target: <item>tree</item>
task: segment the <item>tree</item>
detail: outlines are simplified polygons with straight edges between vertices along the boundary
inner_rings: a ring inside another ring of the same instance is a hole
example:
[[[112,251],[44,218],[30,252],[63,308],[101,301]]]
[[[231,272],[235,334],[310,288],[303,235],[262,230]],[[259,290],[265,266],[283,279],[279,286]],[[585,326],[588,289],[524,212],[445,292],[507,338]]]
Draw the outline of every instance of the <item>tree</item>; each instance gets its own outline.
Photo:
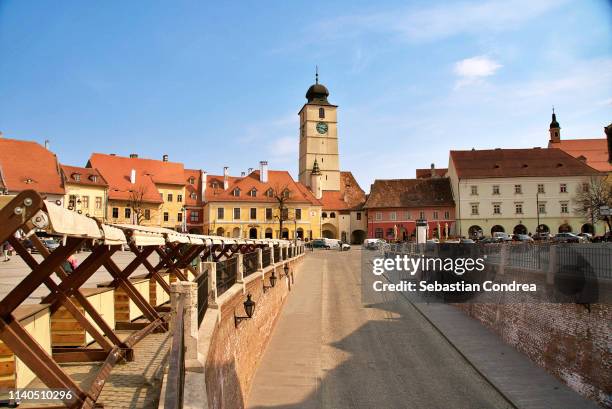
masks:
[[[130,195],[128,201],[128,206],[132,211],[135,217],[134,218],[135,224],[139,225],[143,222],[144,218],[144,198],[146,194],[147,190],[146,186],[141,185],[135,189],[130,190]]]
[[[600,210],[602,206],[612,207],[612,184],[603,177],[592,177],[589,181],[579,188],[574,200],[576,207],[574,208],[575,212],[591,223],[594,226],[597,221],[603,220],[607,223],[609,231],[612,231],[612,218],[607,215],[602,217]]]
[[[283,228],[283,222],[289,220],[287,202],[291,199],[292,195],[292,191],[289,189],[287,184],[283,185],[277,185],[269,190],[270,194],[268,195],[275,199],[277,203],[279,226],[279,238],[283,237],[282,236]]]

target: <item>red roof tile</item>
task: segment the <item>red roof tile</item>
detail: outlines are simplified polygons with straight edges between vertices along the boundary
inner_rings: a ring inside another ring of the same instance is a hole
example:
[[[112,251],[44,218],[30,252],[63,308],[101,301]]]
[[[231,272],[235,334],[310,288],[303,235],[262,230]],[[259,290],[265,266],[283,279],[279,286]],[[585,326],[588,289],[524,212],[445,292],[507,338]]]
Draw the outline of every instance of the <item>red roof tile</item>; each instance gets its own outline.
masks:
[[[550,148],[557,148],[566,152],[576,158],[584,157],[588,165],[600,171],[608,172],[612,172],[612,165],[608,161],[608,146],[606,138],[600,138],[596,139],[566,139],[556,143],[551,141],[548,146]]]
[[[186,196],[185,200],[185,204],[189,206],[202,206],[201,195],[201,183],[202,181],[201,176],[201,171],[192,169],[184,169],[185,191]],[[192,179],[194,183],[190,183]],[[195,193],[195,198],[193,197]]]
[[[448,178],[428,178],[424,179],[405,179],[383,180],[376,180],[372,186],[369,196],[364,206],[366,208],[381,208],[398,207],[407,208],[412,207],[447,206],[454,206],[450,181]]]
[[[340,191],[323,191],[321,200],[324,210],[350,210],[359,209],[365,201],[366,197],[365,192],[360,187],[351,172],[341,171],[340,176]]]
[[[92,154],[88,163],[88,167],[97,168],[109,184],[109,199],[122,200],[129,200],[131,193],[135,189],[144,189],[144,201],[151,203],[162,203],[161,197],[155,185],[160,184],[185,185],[184,176],[184,168],[182,163],[170,162],[150,159],[125,157],[95,153]],[[129,181],[132,169],[136,170],[136,181],[134,185]]]
[[[61,167],[64,183],[92,186],[109,187],[106,181],[96,168],[85,168],[72,166],[61,164],[60,167]]]
[[[299,182],[296,182],[287,171],[282,171],[268,170],[268,183],[261,183],[259,176],[259,169],[243,177],[228,177],[228,190],[223,190],[223,176],[213,175],[208,175],[205,196],[205,200],[210,202],[231,201],[264,202],[276,202],[276,198],[266,196],[266,192],[270,189],[277,190],[287,187],[291,193],[290,199],[287,201],[294,203],[309,203],[315,205],[321,204],[314,196],[311,191]],[[236,188],[240,189],[240,195],[235,197],[232,193]],[[253,188],[257,190],[254,198],[248,194]]]
[[[32,189],[44,194],[65,194],[56,155],[36,142],[10,139],[0,137],[0,184],[10,191],[19,191]]]
[[[489,178],[567,176],[595,176],[601,173],[562,150],[553,148],[549,149],[534,148],[532,149],[501,149],[485,150],[451,151],[450,156],[459,178]]]

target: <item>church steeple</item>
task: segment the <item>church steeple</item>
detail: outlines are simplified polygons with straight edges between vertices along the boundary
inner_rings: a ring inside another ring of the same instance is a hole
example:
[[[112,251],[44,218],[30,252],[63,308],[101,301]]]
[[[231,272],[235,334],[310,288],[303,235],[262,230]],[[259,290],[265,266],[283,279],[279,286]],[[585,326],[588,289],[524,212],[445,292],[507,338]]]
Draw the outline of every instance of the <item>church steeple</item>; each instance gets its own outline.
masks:
[[[553,106],[552,114],[552,118],[549,129],[550,137],[550,142],[553,143],[559,143],[560,141],[560,129],[561,129],[560,125],[557,120],[555,111]]]

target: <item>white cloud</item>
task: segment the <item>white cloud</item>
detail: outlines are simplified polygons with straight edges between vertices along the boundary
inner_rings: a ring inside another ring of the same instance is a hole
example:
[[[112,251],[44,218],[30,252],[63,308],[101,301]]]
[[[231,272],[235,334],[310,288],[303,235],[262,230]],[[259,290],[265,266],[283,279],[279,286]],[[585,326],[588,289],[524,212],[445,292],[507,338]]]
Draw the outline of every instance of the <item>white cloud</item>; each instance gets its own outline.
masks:
[[[454,72],[459,76],[466,79],[472,79],[485,77],[493,75],[502,65],[495,61],[485,56],[478,56],[470,58],[464,59],[454,64]]]
[[[485,56],[474,56],[476,57],[467,58],[459,61],[454,64],[454,72],[459,78],[455,85],[455,89],[468,85],[479,83],[485,78],[494,75],[502,66],[500,63]]]

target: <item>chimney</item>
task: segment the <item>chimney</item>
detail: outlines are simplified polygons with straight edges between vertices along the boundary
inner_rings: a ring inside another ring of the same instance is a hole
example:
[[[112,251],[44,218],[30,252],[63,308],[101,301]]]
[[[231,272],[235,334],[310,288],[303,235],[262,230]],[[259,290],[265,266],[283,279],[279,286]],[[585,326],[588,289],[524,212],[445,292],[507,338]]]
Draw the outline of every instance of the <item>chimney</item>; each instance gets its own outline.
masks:
[[[128,156],[131,158],[138,158],[138,154],[134,153],[132,153]]]
[[[246,175],[246,174],[243,170],[241,173],[241,177],[245,177]]]
[[[611,165],[612,163],[612,122],[611,124],[604,128],[605,133],[607,138],[608,152],[608,161]]]
[[[266,161],[260,161],[260,181],[263,183],[267,183],[268,181],[268,162]]]
[[[436,176],[435,168],[435,164],[433,163],[431,163],[430,168],[431,176],[432,178]]]
[[[130,180],[131,184],[135,184],[136,182],[136,170],[132,168],[130,176]]]
[[[253,172],[253,168],[248,168],[248,170],[247,174],[251,174]]]
[[[44,142],[44,145],[45,149],[49,150],[50,148],[50,142],[47,138]]]
[[[164,162],[168,162],[168,155],[166,154],[164,154],[162,158],[163,163]]]
[[[206,190],[207,186],[207,172],[203,171],[202,170],[201,183],[201,189],[202,201],[204,201],[205,197]]]
[[[229,167],[225,166],[223,172],[224,178],[223,187],[224,185],[224,190],[227,190],[229,186]]]

